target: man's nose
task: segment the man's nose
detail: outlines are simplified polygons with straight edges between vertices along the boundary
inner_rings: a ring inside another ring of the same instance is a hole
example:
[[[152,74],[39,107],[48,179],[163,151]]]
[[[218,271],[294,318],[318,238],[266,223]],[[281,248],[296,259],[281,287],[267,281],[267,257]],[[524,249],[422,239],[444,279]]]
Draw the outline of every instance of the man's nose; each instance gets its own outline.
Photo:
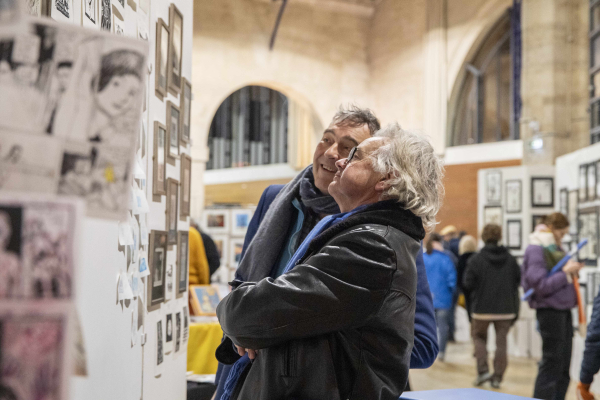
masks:
[[[335,164],[339,171],[341,171],[345,168],[347,163],[347,159],[345,158],[344,158],[336,161]]]
[[[339,160],[340,158],[338,150],[338,145],[339,144],[335,143],[327,149],[325,153],[326,156],[330,158],[335,158],[333,159]]]

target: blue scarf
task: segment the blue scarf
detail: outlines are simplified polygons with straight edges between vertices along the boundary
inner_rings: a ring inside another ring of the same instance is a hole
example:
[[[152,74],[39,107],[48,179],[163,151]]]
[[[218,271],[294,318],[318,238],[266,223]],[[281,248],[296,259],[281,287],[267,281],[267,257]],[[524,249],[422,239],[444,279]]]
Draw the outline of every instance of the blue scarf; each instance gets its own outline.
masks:
[[[348,212],[330,215],[322,219],[311,231],[296,251],[285,267],[283,274],[292,270],[299,261],[305,254],[312,240],[324,231],[352,215],[365,209],[368,205],[362,205]],[[247,353],[235,363],[231,369],[226,381],[223,394],[220,400],[230,400],[232,394],[242,373],[251,361]]]

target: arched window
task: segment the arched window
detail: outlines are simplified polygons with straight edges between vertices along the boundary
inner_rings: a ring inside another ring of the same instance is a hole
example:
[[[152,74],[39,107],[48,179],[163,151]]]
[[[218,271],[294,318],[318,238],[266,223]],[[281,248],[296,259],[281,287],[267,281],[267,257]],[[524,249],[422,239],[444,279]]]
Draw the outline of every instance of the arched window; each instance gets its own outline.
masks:
[[[457,105],[452,126],[452,131],[449,144],[453,146],[518,139],[519,133],[518,116],[520,101],[515,85],[519,80],[519,70],[518,61],[514,57],[520,57],[519,39],[515,40],[515,33],[520,32],[520,26],[511,31],[511,25],[520,24],[519,18],[511,18],[511,13],[516,12],[512,8],[496,24],[482,43],[473,58],[465,66],[465,77],[457,99]],[[517,100],[513,99],[516,92]]]
[[[209,134],[208,145],[210,150],[207,170],[281,163],[287,163],[288,131],[288,100],[286,96],[274,90],[259,86],[247,86],[230,95],[221,105],[217,111],[212,121]]]

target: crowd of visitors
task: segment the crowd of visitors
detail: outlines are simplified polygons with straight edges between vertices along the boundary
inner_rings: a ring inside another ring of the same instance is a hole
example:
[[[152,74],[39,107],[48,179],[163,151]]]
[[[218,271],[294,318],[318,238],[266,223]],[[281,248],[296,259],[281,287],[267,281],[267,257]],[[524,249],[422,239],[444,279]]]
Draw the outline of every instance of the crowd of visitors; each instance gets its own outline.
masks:
[[[491,223],[484,227],[481,236],[481,247],[473,236],[458,232],[454,226],[447,226],[438,233],[430,233],[426,241],[425,267],[434,303],[440,349],[438,360],[445,361],[446,344],[452,336],[452,311],[457,303],[465,307],[470,321],[477,375],[473,384],[479,387],[488,381],[493,388],[499,388],[508,364],[507,347],[507,335],[520,314],[520,285],[523,293],[529,291],[533,292],[527,299],[530,308],[535,309],[538,329],[542,340],[542,355],[532,397],[537,399],[564,400],[570,383],[570,370],[573,332],[572,309],[583,306],[578,287],[578,273],[584,265],[572,257],[556,274],[550,272],[566,254],[562,241],[569,229],[569,221],[565,215],[555,212],[545,217],[529,236],[529,243],[520,266],[506,247],[502,246],[502,227]],[[600,369],[600,295],[594,300],[594,309],[588,329],[579,383],[576,388],[578,400],[594,400],[590,388],[594,376]],[[488,365],[487,336],[491,324],[495,332],[495,352],[492,372]]]

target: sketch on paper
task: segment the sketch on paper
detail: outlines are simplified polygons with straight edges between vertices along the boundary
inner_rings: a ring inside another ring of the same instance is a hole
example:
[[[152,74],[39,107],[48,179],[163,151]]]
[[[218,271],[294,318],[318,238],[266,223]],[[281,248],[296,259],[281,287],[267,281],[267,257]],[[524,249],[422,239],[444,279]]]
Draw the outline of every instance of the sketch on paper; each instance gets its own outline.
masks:
[[[179,352],[181,340],[181,331],[182,333],[181,326],[182,328],[181,322],[182,324],[181,317],[181,313],[179,312],[177,313],[176,314],[176,322],[175,343],[175,352]]]
[[[155,121],[154,126],[154,145],[153,168],[153,194],[160,195],[166,194],[166,182],[165,178],[166,174],[166,138],[167,132],[165,126]]]
[[[85,2],[85,15],[89,20],[95,24],[96,22],[96,16],[97,0],[84,0]]]
[[[53,1],[54,5],[54,8],[67,18],[67,19],[71,19],[72,5],[72,4],[71,0],[55,0]]]
[[[64,376],[64,354],[66,330],[66,319],[60,316],[28,315],[8,315],[0,316],[0,352],[2,356],[0,360],[2,399],[61,399],[62,383]]]
[[[28,14],[33,16],[40,17],[42,14],[42,0],[27,0],[26,2],[27,6],[27,10]]]
[[[60,26],[37,21],[27,25],[26,32],[8,40],[0,41],[0,83],[4,89],[0,93],[0,152],[0,188],[8,190],[21,190],[63,194],[84,197],[88,203],[88,216],[119,219],[126,213],[129,192],[130,166],[138,134],[144,90],[146,45],[140,41],[112,37],[70,26]]]
[[[157,322],[157,354],[156,365],[159,366],[163,363],[164,359],[163,348],[163,342],[162,323],[162,319]]]
[[[115,14],[113,14],[113,26],[114,32],[116,35],[123,36],[125,35],[125,22],[121,19]]]
[[[165,345],[165,353],[170,353],[173,347],[173,314],[167,314],[166,319],[166,324]]]
[[[188,255],[189,253],[188,248],[189,240],[189,236],[188,232],[178,232],[178,256],[177,263],[179,270],[177,293],[180,295],[187,290],[188,278]]]
[[[183,342],[187,342],[189,330],[189,317],[188,306],[184,306],[183,317]]]
[[[111,31],[112,12],[111,7],[111,1],[109,0],[100,0],[101,2],[101,29],[109,31]]]
[[[74,241],[74,231],[76,212],[74,205],[67,203],[62,203],[35,201],[23,201],[4,199],[0,202],[0,298],[70,298],[72,293]]]

